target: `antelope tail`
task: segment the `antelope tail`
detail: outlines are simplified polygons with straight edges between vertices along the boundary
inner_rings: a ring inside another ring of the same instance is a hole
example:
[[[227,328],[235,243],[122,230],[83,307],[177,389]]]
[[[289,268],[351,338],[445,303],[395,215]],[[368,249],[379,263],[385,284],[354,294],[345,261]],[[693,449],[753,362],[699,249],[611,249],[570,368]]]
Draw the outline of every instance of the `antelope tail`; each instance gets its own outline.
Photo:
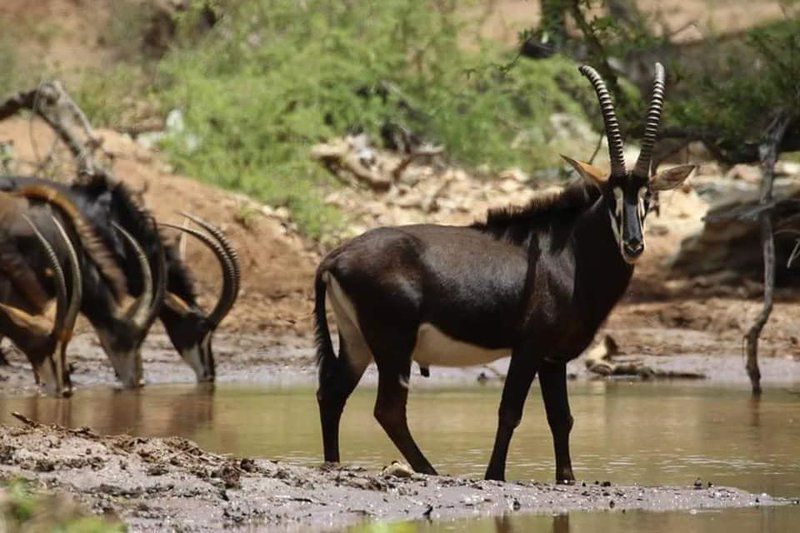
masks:
[[[320,379],[327,375],[337,360],[334,350],[330,334],[326,313],[326,295],[327,285],[322,276],[327,272],[322,264],[316,273],[315,280],[315,309],[314,307],[315,322],[316,358]]]

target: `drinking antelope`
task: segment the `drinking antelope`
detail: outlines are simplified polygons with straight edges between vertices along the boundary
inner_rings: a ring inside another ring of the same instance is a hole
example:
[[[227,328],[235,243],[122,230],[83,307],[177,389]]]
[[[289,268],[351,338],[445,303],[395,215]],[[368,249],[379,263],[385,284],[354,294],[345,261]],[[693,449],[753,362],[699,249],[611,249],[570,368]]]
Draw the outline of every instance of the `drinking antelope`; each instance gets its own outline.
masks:
[[[0,190],[11,191],[29,198],[56,204],[63,213],[68,213],[75,242],[80,242],[79,254],[83,283],[80,309],[93,326],[118,378],[125,387],[137,387],[143,384],[143,372],[141,358],[141,346],[159,310],[163,298],[166,275],[163,250],[148,250],[147,254],[131,234],[111,219],[100,225],[90,219],[62,186],[45,180],[6,177],[1,179]],[[111,239],[125,250],[132,250],[133,256],[124,264],[126,273],[121,269],[111,247],[106,244]],[[129,280],[146,288],[127,303]],[[39,226],[45,229],[53,224],[46,220]],[[155,222],[151,220],[151,224],[155,231]],[[131,275],[126,277],[127,271],[133,271]]]
[[[582,178],[555,194],[535,198],[527,207],[490,211],[485,222],[466,227],[422,225],[372,229],[328,254],[319,265],[315,280],[315,318],[319,380],[318,397],[326,462],[339,462],[339,421],[346,401],[369,364],[374,361],[379,372],[375,417],[412,467],[418,472],[435,474],[435,470],[417,446],[407,426],[406,405],[412,360],[425,369],[430,365],[459,366],[482,364],[510,354],[510,363],[499,409],[499,424],[485,478],[503,480],[509,442],[522,417],[524,401],[537,372],[554,444],[557,482],[574,482],[569,451],[569,436],[573,423],[567,396],[566,363],[581,354],[626,289],[644,246],[643,225],[654,192],[678,187],[695,167],[687,164],[651,176],[651,156],[663,104],[664,68],[656,63],[654,86],[638,160],[632,172],[627,170],[623,156],[623,143],[611,98],[600,75],[588,65],[580,68],[597,93],[609,146],[610,174],[583,162],[564,157]],[[339,331],[339,354],[335,354],[326,317],[326,294],[329,298]]]
[[[0,270],[2,277],[0,284],[0,334],[9,338],[27,357],[33,369],[36,381],[51,395],[64,396],[71,394],[71,386],[66,359],[66,351],[78,315],[81,298],[82,284],[78,254],[62,223],[45,207],[30,204],[25,197],[0,193]],[[46,219],[56,231],[50,233],[54,241],[59,240],[59,249],[65,252],[64,264],[70,276],[65,275],[62,260],[38,226]],[[50,316],[48,291],[45,285],[51,277],[55,296],[55,316]],[[44,261],[38,265],[32,260],[33,250],[44,254]],[[39,247],[38,251],[26,246],[31,239]]]
[[[127,289],[134,296],[146,295],[139,273],[144,271],[137,261],[130,261],[130,250],[136,250],[126,245],[124,234],[109,229],[115,224],[127,231],[144,250],[148,257],[157,257],[163,253],[166,269],[166,287],[158,302],[164,301],[157,312],[171,341],[184,360],[194,371],[198,381],[213,381],[215,377],[215,366],[212,342],[213,334],[235,303],[240,289],[241,277],[237,254],[233,246],[220,229],[204,220],[191,214],[184,214],[208,233],[189,228],[175,227],[196,238],[213,252],[221,267],[223,282],[220,296],[211,311],[207,313],[200,307],[192,277],[174,245],[164,243],[150,213],[138,205],[129,189],[124,184],[99,181],[88,184],[60,185],[42,179],[26,177],[2,177],[0,181],[0,190],[16,190],[33,185],[45,185],[54,188],[74,202],[91,226],[100,236],[127,280]],[[117,321],[109,321],[98,317],[91,322],[103,331],[104,347],[120,361],[135,361],[139,348],[152,322],[148,314],[148,320],[136,327]],[[109,309],[108,299],[103,299],[102,308]]]

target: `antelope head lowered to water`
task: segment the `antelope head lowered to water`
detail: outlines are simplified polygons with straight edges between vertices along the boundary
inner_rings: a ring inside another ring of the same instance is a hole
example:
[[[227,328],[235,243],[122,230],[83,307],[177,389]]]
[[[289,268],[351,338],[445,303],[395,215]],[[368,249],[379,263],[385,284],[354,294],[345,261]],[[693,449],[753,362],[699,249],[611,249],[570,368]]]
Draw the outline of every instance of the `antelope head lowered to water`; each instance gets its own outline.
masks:
[[[0,177],[0,190],[14,190],[35,185],[45,185],[56,189],[71,200],[101,239],[127,280],[126,289],[141,300],[149,294],[144,288],[144,270],[136,246],[140,247],[151,262],[163,255],[166,270],[165,287],[161,295],[151,299],[160,318],[173,345],[197,376],[198,381],[214,381],[215,371],[212,338],[217,327],[233,306],[237,298],[241,279],[237,253],[232,245],[219,228],[194,215],[184,214],[208,233],[201,232],[191,228],[177,228],[196,238],[211,250],[220,263],[223,276],[223,284],[220,298],[209,314],[200,307],[190,271],[181,259],[175,246],[164,243],[150,212],[137,204],[131,192],[124,184],[99,181],[89,184],[59,185],[38,178],[22,177]],[[137,353],[147,329],[127,327],[124,322],[103,320],[99,315],[93,322],[96,330],[102,329],[107,339],[104,346],[109,354]],[[140,357],[118,357],[120,361],[140,361]],[[105,310],[112,305],[108,298],[103,298],[101,302]],[[131,240],[118,230],[112,231],[111,227],[124,228]],[[159,265],[152,265],[149,270],[156,271]],[[147,328],[152,321],[148,313]]]
[[[79,258],[83,275],[82,294],[80,310],[91,323],[111,363],[117,377],[125,387],[137,387],[143,384],[143,373],[141,357],[141,346],[160,308],[163,297],[166,274],[163,249],[144,251],[141,245],[131,233],[112,220],[97,224],[83,211],[65,186],[39,179],[3,177],[0,181],[0,190],[11,191],[33,201],[46,201],[59,207],[59,216],[74,242],[80,243]],[[111,247],[106,243],[117,240],[120,246],[131,258],[124,265],[124,272]],[[131,281],[146,289],[136,294],[127,294]],[[52,221],[44,220],[38,226],[45,231],[51,231]],[[155,221],[149,222],[155,229]]]
[[[644,250],[643,226],[653,191],[678,187],[695,167],[680,166],[651,177],[650,159],[663,103],[664,69],[657,63],[653,94],[646,120],[646,128],[638,161],[631,173],[626,170],[621,136],[611,97],[598,73],[588,65],[580,69],[596,89],[608,139],[611,164],[610,174],[583,162],[566,158],[582,178],[555,194],[537,197],[527,207],[491,211],[485,222],[466,227],[421,225],[374,229],[330,252],[320,263],[315,280],[315,315],[319,372],[318,400],[321,419],[325,461],[339,462],[339,422],[345,403],[369,364],[374,361],[379,373],[374,415],[414,470],[434,474],[434,468],[418,448],[407,426],[406,405],[412,360],[425,369],[430,365],[461,366],[480,364],[508,355],[512,356],[501,399],[496,439],[485,477],[503,480],[508,447],[514,430],[521,420],[524,402],[535,375],[539,374],[545,407],[554,442],[558,482],[573,482],[568,440],[573,421],[569,408],[566,384],[566,363],[583,352],[628,286],[635,263]],[[330,302],[339,332],[339,352],[335,353],[326,318],[326,294]]]
[[[32,366],[37,383],[44,386],[48,394],[65,397],[71,394],[71,385],[66,359],[66,351],[79,311],[82,287],[81,275],[77,252],[64,227],[45,207],[28,205],[27,200],[0,192],[0,271],[2,278],[0,285],[0,335],[7,336],[25,354]],[[56,230],[54,237],[59,239],[59,247],[66,252],[65,263],[69,276],[65,276],[64,267],[53,246],[42,233],[34,221],[48,218]],[[25,240],[34,240],[45,256],[45,263],[39,266],[29,263],[30,251],[25,248]],[[55,317],[49,316],[47,289],[44,285],[49,273],[55,292]]]

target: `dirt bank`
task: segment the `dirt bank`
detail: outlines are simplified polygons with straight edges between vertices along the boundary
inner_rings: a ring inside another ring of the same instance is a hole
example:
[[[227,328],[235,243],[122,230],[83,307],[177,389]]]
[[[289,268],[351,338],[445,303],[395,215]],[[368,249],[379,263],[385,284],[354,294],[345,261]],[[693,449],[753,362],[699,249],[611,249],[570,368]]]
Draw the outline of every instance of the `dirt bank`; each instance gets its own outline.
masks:
[[[504,483],[432,476],[395,477],[353,468],[306,468],[265,460],[227,457],[205,452],[189,441],[180,438],[152,439],[126,436],[100,437],[87,428],[72,430],[29,423],[14,427],[0,427],[0,477],[26,477],[50,489],[69,492],[95,512],[120,518],[134,530],[162,530],[167,527],[195,531],[218,530],[229,527],[273,526],[290,528],[339,526],[365,520],[398,521],[498,515],[515,512],[560,512],[576,510],[674,510],[772,505],[778,502],[769,497],[721,487],[654,487],[620,486],[593,482],[567,487],[534,482]]]

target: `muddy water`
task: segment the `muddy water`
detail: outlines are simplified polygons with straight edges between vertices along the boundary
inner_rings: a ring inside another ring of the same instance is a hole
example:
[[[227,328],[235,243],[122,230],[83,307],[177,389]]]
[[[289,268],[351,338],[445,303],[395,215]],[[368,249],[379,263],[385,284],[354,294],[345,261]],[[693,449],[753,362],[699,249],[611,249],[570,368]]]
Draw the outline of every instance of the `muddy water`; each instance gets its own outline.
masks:
[[[800,386],[768,390],[761,401],[753,401],[746,389],[671,384],[599,383],[571,383],[571,402],[576,421],[572,440],[575,471],[580,480],[608,480],[615,484],[690,485],[697,480],[792,498],[800,497]],[[157,436],[180,435],[194,440],[207,449],[240,455],[279,458],[299,463],[318,464],[321,453],[316,404],[312,388],[256,388],[225,385],[216,387],[176,386],[151,387],[139,392],[121,392],[107,389],[81,390],[69,401],[38,398],[0,398],[0,423],[13,421],[9,413],[16,410],[34,419],[70,426],[89,426],[100,432]],[[494,437],[499,387],[472,387],[414,390],[410,396],[408,419],[421,447],[441,473],[482,476]],[[781,524],[800,520],[799,506],[778,509],[729,511],[722,513],[679,514],[615,513],[596,515],[571,514],[566,527],[551,517],[509,518],[500,525],[495,520],[435,525],[435,529],[468,526],[476,531],[550,526],[555,531],[580,531],[599,526],[665,530],[658,525],[701,531],[742,530],[739,524]],[[375,469],[400,456],[371,416],[375,390],[359,389],[349,403],[342,421],[342,459]],[[538,391],[533,392],[509,453],[508,479],[552,479],[552,445]]]

